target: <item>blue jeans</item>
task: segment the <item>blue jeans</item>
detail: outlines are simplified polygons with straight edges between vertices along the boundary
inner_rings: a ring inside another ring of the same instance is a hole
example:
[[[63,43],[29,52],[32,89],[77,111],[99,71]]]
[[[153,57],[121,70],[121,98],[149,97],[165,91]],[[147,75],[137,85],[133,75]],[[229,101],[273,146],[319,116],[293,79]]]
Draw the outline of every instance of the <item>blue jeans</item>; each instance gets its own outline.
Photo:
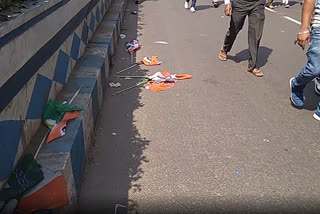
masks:
[[[192,0],[192,4],[191,7],[195,7],[196,3],[197,0]],[[188,2],[191,0],[186,0]]]
[[[306,54],[307,56],[307,61],[306,65],[302,68],[301,69],[295,78],[292,83],[293,88],[298,91],[302,92],[306,85],[311,82],[314,78],[319,76],[320,74],[320,27],[316,27],[318,28],[312,28],[311,33],[311,43],[308,50]],[[319,105],[320,107],[320,102]]]

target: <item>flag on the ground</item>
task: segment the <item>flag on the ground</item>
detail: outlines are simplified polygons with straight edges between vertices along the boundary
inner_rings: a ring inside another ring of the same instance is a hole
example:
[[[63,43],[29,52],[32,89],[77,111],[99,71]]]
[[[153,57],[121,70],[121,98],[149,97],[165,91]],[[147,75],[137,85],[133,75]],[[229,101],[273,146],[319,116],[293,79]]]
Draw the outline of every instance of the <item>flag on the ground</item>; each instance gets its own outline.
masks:
[[[149,66],[155,65],[159,65],[163,63],[164,62],[159,61],[157,57],[158,56],[153,56],[149,57],[145,57],[141,60],[140,60],[139,64],[143,64]]]
[[[188,74],[171,74],[167,71],[161,71],[163,72],[158,72],[153,75],[149,77],[149,81],[145,84],[145,88],[156,92],[159,91],[167,89],[173,87],[177,80],[190,79],[192,78],[192,75]]]
[[[137,50],[142,47],[139,42],[139,40],[132,40],[132,41],[125,43],[127,49],[131,56],[136,50]]]

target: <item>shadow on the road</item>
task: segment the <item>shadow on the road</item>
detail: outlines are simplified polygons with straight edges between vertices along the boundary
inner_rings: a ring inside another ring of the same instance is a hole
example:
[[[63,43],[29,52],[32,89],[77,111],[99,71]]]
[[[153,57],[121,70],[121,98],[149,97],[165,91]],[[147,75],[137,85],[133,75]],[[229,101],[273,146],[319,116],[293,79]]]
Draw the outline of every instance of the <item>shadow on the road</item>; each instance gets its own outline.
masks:
[[[259,49],[258,63],[258,67],[262,67],[267,63],[270,56],[273,50],[269,48],[264,46],[260,46]],[[248,49],[246,49],[241,51],[235,55],[234,56],[228,55],[228,59],[229,59],[237,63],[244,62],[242,61],[247,61],[249,58],[249,54]]]
[[[146,1],[160,1],[158,0],[134,0],[136,4],[140,4]],[[131,0],[129,0],[129,1],[130,1]]]
[[[118,203],[117,214],[122,213],[127,213],[127,209],[136,210],[137,204],[133,201],[129,201],[129,192],[141,191],[142,187],[138,182],[145,172],[141,169],[141,164],[149,162],[143,152],[149,144],[149,141],[141,136],[136,126],[136,122],[134,118],[134,112],[144,105],[140,102],[142,86],[134,88],[114,96],[112,94],[135,85],[141,80],[136,78],[130,79],[120,79],[113,76],[120,70],[128,67],[137,60],[135,55],[131,58],[125,47],[125,43],[137,38],[141,33],[142,26],[144,23],[144,18],[139,9],[143,6],[136,4],[134,0],[129,0],[126,12],[124,25],[121,29],[121,33],[126,35],[126,39],[119,39],[115,55],[112,58],[112,63],[111,72],[108,81],[115,83],[119,82],[122,86],[118,88],[106,88],[106,95],[104,99],[104,105],[99,119],[94,143],[88,159],[88,164],[85,171],[85,176],[81,191],[79,203],[78,213],[114,213]],[[144,76],[148,72],[143,67],[137,66],[118,75],[135,75]],[[137,11],[139,14],[132,14],[131,11]]]
[[[314,92],[315,85],[313,81],[307,85],[304,90],[305,101],[304,104],[303,108],[307,110],[314,111],[317,107],[317,106],[320,101],[320,96],[316,94],[315,90]]]
[[[209,9],[214,7],[211,5],[197,5],[196,7],[196,11],[199,11]]]
[[[273,6],[278,7],[282,7],[283,5],[283,7],[285,6],[281,3],[283,2],[275,2],[274,1]],[[291,6],[293,6],[297,4],[300,4],[300,2],[296,1],[289,1],[288,5],[289,4]]]

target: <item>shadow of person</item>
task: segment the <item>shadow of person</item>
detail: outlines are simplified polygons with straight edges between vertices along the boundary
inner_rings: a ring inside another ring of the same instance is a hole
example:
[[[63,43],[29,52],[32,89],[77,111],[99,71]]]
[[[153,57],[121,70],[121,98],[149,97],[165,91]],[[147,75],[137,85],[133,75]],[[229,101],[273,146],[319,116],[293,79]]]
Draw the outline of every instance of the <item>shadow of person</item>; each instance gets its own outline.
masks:
[[[304,91],[305,101],[304,99],[304,104],[303,108],[307,110],[313,111],[316,110],[317,106],[320,101],[320,96],[316,94],[315,90],[314,92],[315,85],[313,81],[312,81],[305,87]]]
[[[258,63],[258,67],[262,67],[267,63],[270,56],[273,50],[269,48],[264,46],[260,46],[259,49],[258,60],[257,65]],[[247,61],[249,58],[249,54],[248,49],[246,49],[239,52],[235,55],[234,56],[230,55],[228,55],[228,59],[229,59],[237,63],[244,62],[242,61]]]
[[[197,5],[196,7],[196,11],[199,11],[208,9],[213,7],[213,5]]]

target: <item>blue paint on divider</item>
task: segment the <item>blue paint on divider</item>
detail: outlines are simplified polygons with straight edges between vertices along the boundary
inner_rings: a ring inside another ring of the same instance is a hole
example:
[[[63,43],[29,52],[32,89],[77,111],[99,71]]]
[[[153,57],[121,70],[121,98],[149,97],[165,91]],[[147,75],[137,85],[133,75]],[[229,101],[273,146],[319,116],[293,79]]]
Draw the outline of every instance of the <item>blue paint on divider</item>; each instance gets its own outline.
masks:
[[[27,115],[26,119],[37,119],[42,117],[42,114],[48,99],[49,94],[51,89],[52,80],[51,80],[44,76],[40,74],[38,74],[36,79],[31,98],[28,108]]]
[[[12,170],[19,144],[21,135],[21,127],[22,121],[18,120],[8,120],[4,121],[0,121],[0,175],[0,181],[2,181],[8,178]]]

